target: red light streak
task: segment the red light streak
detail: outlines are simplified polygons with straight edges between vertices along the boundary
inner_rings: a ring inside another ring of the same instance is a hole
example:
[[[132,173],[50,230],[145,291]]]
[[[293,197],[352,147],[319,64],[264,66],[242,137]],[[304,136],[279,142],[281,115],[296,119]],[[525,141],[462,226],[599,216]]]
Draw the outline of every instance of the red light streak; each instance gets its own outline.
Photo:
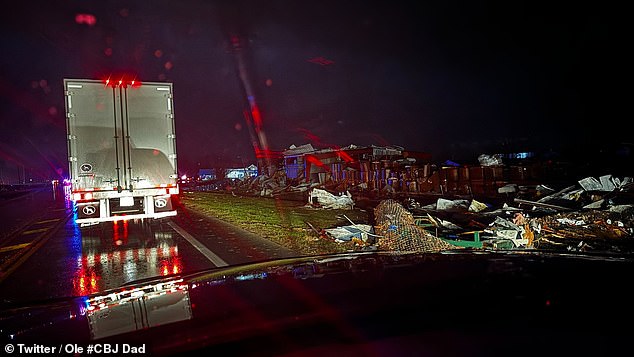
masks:
[[[279,151],[275,151],[268,149],[261,149],[258,147],[259,148],[255,148],[256,159],[257,158],[263,158],[267,159],[276,158],[281,158],[283,154]]]
[[[307,129],[302,128],[298,128],[298,131],[301,132],[308,141],[318,146],[322,145],[320,137],[311,132]]]
[[[317,165],[319,167],[324,168],[328,170],[329,168],[321,161],[314,156],[312,155],[307,155],[306,158],[307,161],[311,164]]]
[[[161,261],[160,266],[160,274],[164,276],[181,273],[182,269],[182,264],[179,258],[180,257],[175,256],[171,258]]]
[[[176,246],[165,246],[167,247],[144,248],[121,250],[117,250],[113,252],[103,253],[86,254],[82,255],[72,280],[73,286],[73,290],[76,295],[87,295],[99,292],[104,288],[101,283],[102,276],[107,276],[110,271],[114,271],[121,270],[125,264],[130,263],[129,257],[136,261],[154,262],[148,270],[138,274],[149,276],[178,274],[183,272],[184,268]]]
[[[83,269],[81,269],[73,283],[75,295],[80,296],[92,294],[98,292],[99,288],[98,284],[99,278],[94,271],[87,272]]]
[[[262,125],[262,121],[259,109],[257,105],[257,104],[254,103],[251,110],[253,119],[254,121],[256,132],[260,132],[261,127]]]
[[[313,58],[312,58],[306,61],[313,63],[318,64],[322,66],[330,65],[335,63],[334,61],[327,59],[321,56]]]
[[[80,13],[81,14],[76,14],[75,18],[75,22],[78,24],[85,24],[89,26],[94,26],[96,23],[96,18],[94,15],[90,14]]]
[[[342,150],[338,150],[337,153],[338,156],[345,161],[345,162],[350,163],[354,162],[354,160],[349,154]]]

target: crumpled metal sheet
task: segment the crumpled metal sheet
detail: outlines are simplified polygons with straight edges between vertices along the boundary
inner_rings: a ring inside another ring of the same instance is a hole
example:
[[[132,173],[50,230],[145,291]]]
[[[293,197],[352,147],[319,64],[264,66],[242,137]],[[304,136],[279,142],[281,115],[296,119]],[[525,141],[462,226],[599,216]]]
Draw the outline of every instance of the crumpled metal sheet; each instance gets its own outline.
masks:
[[[323,208],[330,209],[354,209],[354,202],[350,193],[346,191],[346,195],[337,196],[327,191],[318,188],[314,188],[309,194],[309,204],[317,204]]]
[[[369,239],[369,234],[373,234],[373,227],[369,225],[363,224],[358,224],[354,225],[344,226],[333,228],[325,229],[324,231],[335,240],[344,241],[349,241],[355,238],[362,240],[363,242],[367,242]]]

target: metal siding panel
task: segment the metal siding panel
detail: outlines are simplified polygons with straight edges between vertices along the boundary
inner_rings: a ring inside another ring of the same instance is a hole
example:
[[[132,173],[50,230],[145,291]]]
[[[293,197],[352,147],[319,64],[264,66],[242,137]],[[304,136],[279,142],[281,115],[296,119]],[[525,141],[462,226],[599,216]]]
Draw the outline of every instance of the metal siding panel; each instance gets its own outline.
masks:
[[[116,170],[117,162],[115,140],[114,107],[113,93],[111,88],[106,87],[99,81],[92,82],[82,81],[66,81],[67,96],[72,97],[72,108],[67,108],[67,119],[69,139],[69,156],[74,158],[71,164],[75,190],[96,187],[112,187],[116,185],[117,179]],[[121,137],[121,128],[117,126],[116,134]],[[81,84],[81,88],[72,88],[76,84]]]
[[[163,83],[153,84],[146,84],[139,87],[129,88],[127,92],[128,102],[128,116],[129,124],[131,164],[133,184],[137,187],[151,187],[165,183],[176,183],[175,138],[171,100],[171,85]],[[165,88],[169,90],[157,90],[157,88]]]

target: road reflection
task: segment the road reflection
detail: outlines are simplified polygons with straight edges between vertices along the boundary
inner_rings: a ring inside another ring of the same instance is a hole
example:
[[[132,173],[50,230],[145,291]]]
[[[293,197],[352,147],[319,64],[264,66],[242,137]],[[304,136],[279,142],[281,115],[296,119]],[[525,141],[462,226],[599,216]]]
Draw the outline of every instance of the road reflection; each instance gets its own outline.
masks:
[[[83,296],[96,293],[106,290],[119,287],[133,281],[153,277],[174,275],[183,271],[183,263],[179,253],[173,232],[157,229],[153,229],[147,224],[124,221],[103,224],[83,230],[78,227],[74,230],[75,236],[69,240],[75,251],[76,261],[73,276],[73,294]]]

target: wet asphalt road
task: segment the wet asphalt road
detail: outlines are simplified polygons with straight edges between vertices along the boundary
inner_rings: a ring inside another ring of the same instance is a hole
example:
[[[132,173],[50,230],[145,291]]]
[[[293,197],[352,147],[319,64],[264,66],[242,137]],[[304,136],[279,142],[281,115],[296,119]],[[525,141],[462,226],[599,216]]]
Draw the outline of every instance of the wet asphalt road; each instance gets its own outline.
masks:
[[[0,303],[23,303],[70,296],[83,296],[115,288],[145,278],[184,274],[217,267],[292,256],[292,252],[276,244],[220,220],[204,216],[179,206],[178,216],[156,222],[126,221],[105,223],[98,226],[80,228],[73,220],[72,205],[65,199],[61,188],[55,190],[48,188],[8,201],[0,201],[0,216],[5,223],[0,230]]]

